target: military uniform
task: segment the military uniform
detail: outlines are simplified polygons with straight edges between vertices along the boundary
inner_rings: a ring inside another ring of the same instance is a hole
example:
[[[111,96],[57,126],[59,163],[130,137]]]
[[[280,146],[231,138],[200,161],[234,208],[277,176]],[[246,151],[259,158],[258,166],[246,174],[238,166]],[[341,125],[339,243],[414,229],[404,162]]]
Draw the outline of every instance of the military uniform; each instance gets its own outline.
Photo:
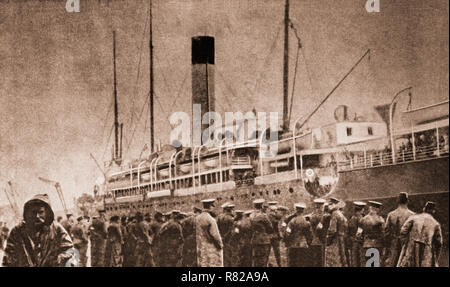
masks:
[[[433,212],[435,203],[431,202],[427,202],[423,213],[410,216],[403,225],[400,231],[401,238],[405,245],[403,246],[397,266],[400,267],[438,267],[438,262],[442,244],[442,233],[441,226],[429,212]]]
[[[217,219],[217,223],[224,247],[223,248],[223,253],[224,267],[231,267],[232,263],[232,255],[231,238],[231,234],[233,226],[234,220],[232,215],[228,213],[223,213],[219,215]]]
[[[123,253],[124,259],[123,266],[126,267],[134,267],[136,263],[136,260],[135,253],[137,241],[136,230],[136,223],[132,221],[129,221],[126,227],[126,236],[124,236],[124,242]]]
[[[361,264],[365,267],[366,257],[366,253],[368,249],[373,248],[378,249],[381,259],[383,254],[384,240],[384,230],[383,230],[385,222],[383,218],[374,211],[372,210],[365,216],[361,219],[360,224],[361,228],[360,230],[363,243],[361,257]],[[369,205],[370,204],[378,209],[381,205],[380,203],[369,201]]]
[[[238,249],[238,255],[239,267],[252,267],[252,258],[251,239],[252,235],[250,219],[245,214],[242,219],[236,223],[234,230],[236,231],[236,227],[239,234]]]
[[[123,239],[121,230],[119,225],[117,222],[113,222],[108,226],[107,235],[107,239],[105,255],[105,267],[122,267],[123,265],[122,247]]]
[[[135,263],[135,267],[140,267],[153,266],[153,258],[151,250],[151,241],[149,233],[149,224],[145,221],[141,221],[136,224],[135,229],[136,242],[135,257],[136,262]]]
[[[252,267],[267,267],[269,257],[270,253],[271,244],[270,239],[273,233],[273,229],[272,224],[269,219],[268,215],[264,213],[260,208],[259,210],[255,211],[250,218],[251,227],[252,235],[251,239],[252,253]],[[260,204],[257,200],[255,204]]]
[[[164,255],[159,258],[161,267],[180,267],[181,263],[184,239],[183,238],[182,228],[180,224],[175,219],[171,219],[163,224],[159,232],[159,246],[160,250],[164,250]]]
[[[401,250],[400,230],[403,225],[409,217],[415,214],[414,212],[410,210],[405,206],[399,206],[398,208],[391,212],[387,216],[386,223],[384,228],[386,240],[386,251],[387,251],[386,255],[385,266],[388,267],[394,267],[397,265]]]
[[[85,226],[80,222],[76,224],[71,228],[71,237],[75,248],[78,250],[80,258],[79,259],[79,266],[82,267],[86,267],[87,263],[87,252],[89,239],[88,238],[87,231],[85,230]]]
[[[285,240],[288,250],[288,267],[309,267],[309,258],[308,250],[309,252],[309,247],[313,239],[311,228],[311,224],[307,221],[303,215],[297,214],[288,224],[286,230],[286,235]],[[303,205],[297,205],[296,208],[303,210],[307,206]]]
[[[105,251],[107,234],[106,225],[105,221],[101,218],[97,218],[93,220],[91,225],[89,229],[90,230],[91,250],[91,267],[104,267]]]
[[[273,228],[273,232],[270,240],[271,244],[278,267],[281,267],[280,242],[281,238],[278,227],[279,227],[279,221],[281,220],[281,216],[276,213],[276,209],[274,207],[269,215],[269,219],[271,223]]]
[[[308,256],[309,259],[308,266],[313,267],[324,267],[323,257],[324,253],[323,234],[323,222],[322,224],[323,213],[322,206],[321,209],[317,210],[310,214],[310,221],[313,239],[309,247]],[[323,205],[326,201],[321,199],[317,199],[313,201],[317,205]]]
[[[160,259],[159,261],[161,251],[159,248],[159,231],[164,223],[161,221],[162,219],[161,217],[157,218],[155,215],[155,220],[150,223],[150,233],[152,234],[152,238],[151,247],[152,252],[155,266],[160,266]]]
[[[195,220],[195,216],[190,216],[182,221],[181,224],[183,235],[184,240],[182,256],[182,267],[197,267],[196,249]]]
[[[197,251],[197,265],[200,267],[223,267],[223,245],[217,223],[210,213],[210,207],[213,206],[215,199],[206,199],[201,201],[204,208],[203,212],[195,217],[196,225],[195,223],[195,228]]]
[[[345,249],[345,239],[348,225],[346,217],[343,214],[338,205],[344,205],[343,202],[337,202],[337,207],[333,210],[329,219],[329,225],[326,234],[325,263],[325,267],[347,267],[348,265]],[[328,219],[324,216],[323,220],[325,221]],[[322,225],[326,226],[326,222]]]
[[[360,223],[364,215],[362,213],[362,209],[365,205],[365,203],[355,202],[355,210],[356,214],[351,217],[348,223],[348,231],[347,235],[348,241],[348,245],[347,247],[349,251],[348,253],[349,255],[350,267],[363,267],[361,260],[362,245],[363,243],[361,237],[357,236],[358,229],[361,228]]]

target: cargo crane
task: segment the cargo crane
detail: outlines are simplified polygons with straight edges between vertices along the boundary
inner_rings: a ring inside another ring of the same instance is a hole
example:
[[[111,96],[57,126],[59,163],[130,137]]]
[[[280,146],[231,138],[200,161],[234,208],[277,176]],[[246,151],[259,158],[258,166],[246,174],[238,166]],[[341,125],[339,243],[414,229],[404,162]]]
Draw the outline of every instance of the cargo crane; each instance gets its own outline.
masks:
[[[47,179],[40,177],[38,177],[38,179],[45,183],[49,184],[54,186],[57,192],[59,198],[63,207],[64,211],[66,215],[68,214],[68,210],[66,206],[66,202],[65,202],[63,194],[60,183],[52,180]]]

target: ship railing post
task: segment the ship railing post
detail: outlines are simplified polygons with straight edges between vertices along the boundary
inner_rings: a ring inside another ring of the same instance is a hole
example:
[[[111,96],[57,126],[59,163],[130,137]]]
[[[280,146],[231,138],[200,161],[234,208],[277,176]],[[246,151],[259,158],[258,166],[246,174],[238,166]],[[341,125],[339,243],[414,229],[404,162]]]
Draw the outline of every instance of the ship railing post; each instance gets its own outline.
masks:
[[[440,144],[439,129],[436,121],[436,134],[437,150],[437,156],[440,157]]]
[[[142,161],[141,163],[139,163],[137,171],[138,185],[138,189],[140,193],[141,188],[140,185],[141,187],[140,176],[140,171],[142,164],[145,164],[143,163],[147,162],[147,160]]]
[[[158,157],[155,162],[155,167],[154,172],[155,170],[154,174],[155,178],[155,188],[158,184],[158,163],[161,158],[159,157]]]
[[[364,167],[367,167],[367,154],[365,146],[363,152],[364,150]]]
[[[201,177],[201,160],[200,155],[201,157],[201,151],[204,146],[205,148],[205,145],[201,145],[198,150],[198,166],[199,180],[199,184],[200,188],[202,184],[201,182],[202,178]],[[206,177],[206,181],[207,183],[207,179]]]
[[[133,170],[131,162],[129,166],[130,168],[130,186],[133,186]]]
[[[196,190],[195,183],[195,155],[196,149],[199,147],[192,147],[192,156],[191,154],[192,160],[192,184],[194,195]]]
[[[150,167],[150,181],[151,191],[154,191],[153,184],[153,164],[157,159],[158,158],[154,158],[151,162]]]
[[[169,164],[168,168],[169,174],[169,188],[172,183],[172,164],[173,158],[176,154],[177,153],[176,151],[172,153],[169,160]]]
[[[403,148],[402,153],[402,159],[404,163],[405,161],[405,152]]]
[[[380,154],[380,165],[383,165],[383,151],[381,151]]]
[[[303,178],[303,161],[302,157],[303,155],[300,151],[299,159],[300,157],[300,169],[301,175]]]
[[[350,169],[353,169],[353,160],[354,159],[350,158]]]
[[[416,160],[416,152],[415,139],[414,132],[414,128],[412,125],[412,148],[413,156],[413,160]]]
[[[304,117],[301,117],[297,119],[296,120],[294,123],[292,138],[293,138],[293,145],[294,163],[295,176],[296,180],[298,177],[297,166],[297,162],[296,145],[296,135],[295,137],[296,128],[298,121]]]
[[[178,186],[177,181],[176,182],[177,174],[177,159],[178,155],[182,153],[184,151],[182,150],[181,150],[177,152],[174,157],[174,176],[173,176],[175,180],[175,190]]]
[[[263,169],[263,159],[262,142],[266,133],[269,128],[266,128],[261,135],[259,142],[259,152],[260,170],[260,175],[262,178],[264,174]]]
[[[373,167],[373,155],[371,152],[370,157],[370,166]]]
[[[223,144],[226,140],[226,138],[225,138],[221,140],[219,144],[219,166],[220,176],[219,178],[221,186],[221,190],[222,190],[223,184],[223,179],[222,162],[222,148]]]

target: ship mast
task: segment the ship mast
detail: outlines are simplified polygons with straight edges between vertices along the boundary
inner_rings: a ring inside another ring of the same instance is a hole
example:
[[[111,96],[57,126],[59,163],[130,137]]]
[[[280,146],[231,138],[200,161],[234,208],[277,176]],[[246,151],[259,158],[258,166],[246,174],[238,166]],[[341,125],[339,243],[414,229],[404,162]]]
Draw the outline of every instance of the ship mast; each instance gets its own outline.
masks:
[[[149,41],[150,63],[150,90],[149,95],[150,99],[149,99],[150,121],[150,145],[151,153],[153,153],[155,144],[154,143],[154,78],[153,63],[153,59],[152,28],[152,0],[149,1],[150,9],[150,16],[149,23],[150,21],[149,34]]]
[[[123,127],[124,126],[120,125],[120,132],[121,136],[120,143],[119,145],[119,131],[118,110],[117,89],[116,66],[116,48],[115,35],[115,31],[113,31],[113,55],[114,77],[114,122],[115,140],[113,156],[113,160],[116,164],[120,166],[121,165],[122,157],[122,131]]]
[[[283,131],[287,131],[289,129],[288,108],[288,92],[289,84],[288,86],[289,76],[289,0],[286,0],[285,5],[284,31],[284,52],[283,87]]]

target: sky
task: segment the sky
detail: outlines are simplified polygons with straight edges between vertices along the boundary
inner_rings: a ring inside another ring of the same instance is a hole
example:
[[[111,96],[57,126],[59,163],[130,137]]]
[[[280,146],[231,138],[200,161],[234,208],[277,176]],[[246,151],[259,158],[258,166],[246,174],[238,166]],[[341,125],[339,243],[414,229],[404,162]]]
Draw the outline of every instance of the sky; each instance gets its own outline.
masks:
[[[64,0],[0,1],[0,189],[7,188],[7,180],[15,182],[20,204],[36,193],[49,193],[55,209],[61,209],[55,189],[37,180],[38,176],[60,181],[69,207],[73,206],[73,198],[84,193],[92,193],[94,182],[102,174],[88,154],[92,153],[100,163],[109,160],[111,153],[113,116],[112,112],[113,82],[112,30],[116,31],[117,57],[117,82],[119,109],[119,121],[124,123],[124,158],[129,159],[137,158],[150,137],[148,100],[149,82],[149,9],[148,0],[80,0],[80,13],[67,13]],[[297,46],[294,30],[290,29],[290,94],[294,91],[292,120],[309,113],[369,48],[370,53],[311,119],[309,127],[334,122],[333,111],[340,104],[348,105],[351,114],[357,114],[369,120],[380,120],[372,106],[389,103],[396,92],[413,85],[413,108],[447,100],[449,91],[449,21],[448,0],[380,0],[380,13],[367,13],[364,0],[291,0],[290,18],[301,40],[302,48],[299,54],[294,88],[293,83]],[[153,0],[153,40],[155,56],[155,139],[168,144],[170,128],[168,117],[179,110],[191,114],[191,37],[205,35],[215,37],[215,79],[216,111],[221,113],[243,111],[282,112],[282,80],[284,0]],[[4,194],[0,192],[0,204],[7,204]]]

